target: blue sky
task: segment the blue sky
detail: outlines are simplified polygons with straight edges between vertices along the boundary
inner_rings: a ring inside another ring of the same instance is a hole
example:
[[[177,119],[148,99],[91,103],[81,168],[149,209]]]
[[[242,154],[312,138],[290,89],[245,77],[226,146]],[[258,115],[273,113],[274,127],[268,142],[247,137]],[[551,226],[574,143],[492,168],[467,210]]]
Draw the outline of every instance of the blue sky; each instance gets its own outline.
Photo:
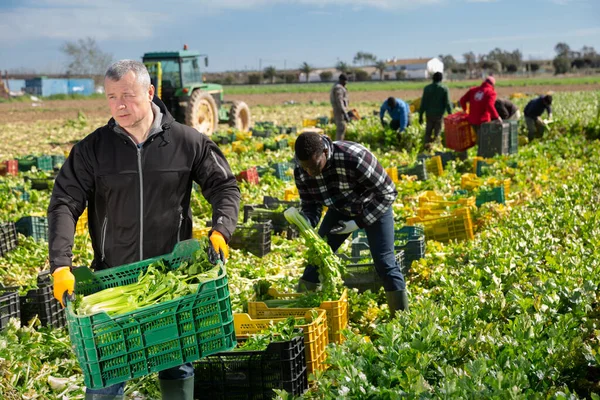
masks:
[[[129,58],[140,59],[145,51],[180,49],[186,42],[190,48],[210,55],[209,71],[257,69],[262,58],[262,67],[274,65],[277,69],[298,67],[304,60],[315,67],[332,66],[339,60],[350,62],[357,51],[371,52],[379,58],[411,58],[452,54],[460,61],[464,52],[486,53],[496,47],[508,50],[521,49],[525,59],[554,57],[554,45],[560,41],[567,42],[574,50],[588,44],[600,52],[600,0],[253,0],[0,0],[0,69],[27,68],[57,73],[65,69],[66,61],[59,49],[64,42],[90,36],[96,39],[104,51],[112,54],[115,59]]]

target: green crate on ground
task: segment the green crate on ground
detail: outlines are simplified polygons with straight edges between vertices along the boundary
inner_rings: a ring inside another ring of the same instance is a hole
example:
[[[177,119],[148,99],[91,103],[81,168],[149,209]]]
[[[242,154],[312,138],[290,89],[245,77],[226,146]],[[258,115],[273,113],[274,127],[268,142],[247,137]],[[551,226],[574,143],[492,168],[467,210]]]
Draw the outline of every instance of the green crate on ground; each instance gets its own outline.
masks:
[[[293,174],[293,170],[294,166],[289,163],[285,162],[281,162],[279,163],[274,163],[270,165],[270,168],[274,170],[274,176],[279,179],[284,181],[288,181],[292,180]],[[287,173],[291,170],[291,174]]]
[[[428,179],[428,174],[426,166],[424,162],[417,162],[414,166],[410,167],[398,167],[398,176],[402,175],[411,176],[417,176],[417,180],[424,181]]]
[[[52,160],[52,165],[54,170],[55,169],[57,170],[61,168],[64,163],[65,163],[66,159],[64,155],[53,155],[51,156]]]
[[[483,204],[489,202],[496,202],[502,204],[506,203],[505,202],[504,186],[499,186],[489,190],[481,191],[477,194],[476,201],[476,206],[479,207]]]
[[[18,220],[15,225],[18,232],[26,236],[30,236],[37,240],[48,240],[48,221],[46,217],[32,216],[26,216],[28,217],[23,217]]]
[[[519,121],[510,120],[508,121],[507,121],[509,125],[509,154],[517,154],[518,152],[518,143],[519,125]]]
[[[111,317],[104,313],[98,313],[91,316],[77,316],[70,301],[67,306],[67,321],[72,345],[83,372],[85,385],[90,388],[100,388],[184,364],[218,352],[231,350],[236,344],[232,312],[226,272],[223,267],[216,279],[199,284],[196,293],[120,315]],[[134,263],[97,272],[86,278],[76,272],[76,294],[88,295],[107,288],[121,286],[136,282],[149,265],[161,259],[174,270],[184,261],[191,259],[200,246],[198,240],[192,239],[177,244],[172,253]]]

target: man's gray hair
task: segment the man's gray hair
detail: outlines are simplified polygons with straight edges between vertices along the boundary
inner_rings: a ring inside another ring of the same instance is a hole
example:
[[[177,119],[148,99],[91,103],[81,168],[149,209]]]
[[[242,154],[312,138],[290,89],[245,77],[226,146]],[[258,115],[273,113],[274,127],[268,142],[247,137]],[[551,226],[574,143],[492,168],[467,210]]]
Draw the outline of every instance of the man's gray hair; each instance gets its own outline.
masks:
[[[150,76],[146,67],[143,63],[135,60],[124,59],[116,62],[111,65],[106,72],[105,77],[114,81],[118,81],[125,75],[132,70],[136,76],[138,83],[142,85],[145,88],[149,88],[151,83]]]

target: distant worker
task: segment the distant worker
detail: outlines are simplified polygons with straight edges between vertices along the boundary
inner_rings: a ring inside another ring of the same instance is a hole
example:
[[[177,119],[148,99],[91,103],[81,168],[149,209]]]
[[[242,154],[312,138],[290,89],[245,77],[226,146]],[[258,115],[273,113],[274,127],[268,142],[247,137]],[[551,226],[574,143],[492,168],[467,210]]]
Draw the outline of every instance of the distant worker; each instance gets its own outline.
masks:
[[[347,76],[342,73],[339,77],[338,82],[333,85],[330,94],[330,101],[333,109],[334,121],[336,128],[336,141],[344,140],[346,129],[346,124],[350,121],[350,117],[348,107],[349,107],[348,92],[346,88]]]
[[[467,102],[469,105],[468,122],[470,123],[478,137],[481,124],[489,122],[492,120],[502,121],[495,107],[495,103],[497,95],[494,88],[495,82],[495,78],[492,76],[488,76],[480,86],[472,87],[460,100],[460,104],[463,110],[467,111]]]
[[[380,120],[383,127],[387,126],[384,120],[385,113],[388,112],[391,118],[390,127],[391,129],[396,131],[403,132],[411,122],[410,109],[406,102],[398,98],[390,97],[380,106]]]
[[[452,114],[452,103],[450,102],[448,88],[442,84],[443,76],[442,72],[435,72],[432,78],[433,82],[424,88],[422,97],[420,102],[419,113],[419,123],[423,125],[423,114],[426,113],[426,125],[424,141],[423,142],[426,148],[429,148],[434,141],[439,137],[441,131],[444,113]]]
[[[499,115],[502,120],[519,120],[521,115],[518,107],[513,103],[507,99],[497,99],[495,103],[495,108]]]
[[[545,129],[548,125],[548,121],[544,121],[540,118],[544,111],[547,111],[548,115],[548,120],[552,120],[552,111],[551,107],[552,101],[552,94],[546,94],[530,101],[526,106],[524,110],[525,120],[528,130],[528,137],[530,142],[537,137],[542,137]]]

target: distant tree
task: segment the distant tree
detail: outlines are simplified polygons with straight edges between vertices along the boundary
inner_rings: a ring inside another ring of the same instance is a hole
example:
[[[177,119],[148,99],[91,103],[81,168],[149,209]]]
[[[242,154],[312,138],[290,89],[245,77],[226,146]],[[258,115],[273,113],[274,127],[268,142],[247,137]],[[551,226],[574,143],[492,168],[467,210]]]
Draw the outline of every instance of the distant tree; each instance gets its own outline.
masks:
[[[377,57],[374,54],[360,51],[358,52],[357,52],[353,59],[353,64],[357,64],[366,65],[375,63],[377,61]]]
[[[366,71],[362,69],[357,69],[353,71],[353,75],[354,75],[356,81],[366,81],[370,79],[369,73]]]
[[[311,66],[306,62],[305,62],[301,65],[300,70],[301,72],[305,74],[306,80],[307,83],[309,80],[309,76],[310,74],[313,70],[312,66]]]
[[[404,70],[400,70],[396,72],[396,79],[398,80],[402,80],[406,78],[406,71]]]
[[[514,73],[518,71],[518,66],[515,64],[508,64],[506,67],[506,71],[510,73]]]
[[[106,71],[112,62],[113,58],[111,54],[103,52],[100,48],[95,39],[90,37],[73,42],[67,41],[62,45],[61,50],[67,57],[69,61],[67,68],[67,73],[77,75],[93,75],[103,77]]]
[[[319,75],[321,81],[326,82],[331,81],[333,76],[333,73],[330,71],[322,71]]]
[[[558,56],[554,58],[553,63],[555,74],[562,74],[566,73],[570,71],[571,65],[569,58],[566,56]]]
[[[482,69],[487,71],[488,72],[496,73],[502,71],[502,66],[500,62],[495,60],[483,60],[481,63],[481,67]]]
[[[383,60],[379,60],[375,65],[375,67],[378,71],[380,75],[380,80],[383,81],[384,79],[384,74],[387,67],[387,63]]]
[[[472,71],[475,69],[476,65],[476,58],[475,54],[471,51],[470,52],[464,53],[463,56],[464,62],[470,78],[472,75]]]
[[[444,69],[448,71],[454,70],[457,66],[457,62],[453,56],[449,54],[447,55],[443,55],[441,54],[437,57],[443,62],[444,66]]]
[[[530,62],[529,65],[530,71],[534,73],[538,71],[540,68],[540,64],[535,62]]]
[[[275,67],[273,66],[269,66],[264,69],[264,78],[270,80],[273,85],[275,83],[275,79],[277,76],[277,71]]]
[[[262,79],[261,80],[261,75],[256,73],[257,74],[249,74],[248,77],[248,83],[251,84],[260,84]]]
[[[346,63],[342,61],[341,61],[336,64],[336,65],[335,69],[341,73],[347,74],[350,70],[350,66]]]
[[[224,85],[232,85],[234,82],[234,77],[228,74],[224,77],[223,82]]]
[[[299,81],[299,74],[297,73],[287,73],[283,75],[283,79],[285,82],[286,83],[294,83]]]
[[[570,47],[569,45],[563,42],[558,42],[560,43],[556,44],[554,48],[556,53],[558,57],[563,57],[568,58],[571,52]]]

